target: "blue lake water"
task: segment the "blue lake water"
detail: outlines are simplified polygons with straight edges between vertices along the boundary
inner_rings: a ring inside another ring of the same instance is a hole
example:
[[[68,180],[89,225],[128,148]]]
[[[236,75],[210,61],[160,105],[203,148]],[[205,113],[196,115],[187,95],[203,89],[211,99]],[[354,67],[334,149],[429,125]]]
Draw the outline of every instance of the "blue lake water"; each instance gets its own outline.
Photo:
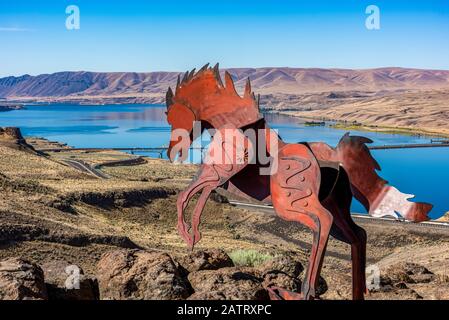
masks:
[[[55,105],[26,106],[26,109],[0,113],[0,126],[19,126],[25,136],[38,136],[65,143],[75,147],[154,147],[167,146],[170,130],[165,117],[165,106],[157,105],[109,105],[97,106]],[[425,148],[421,149],[377,150],[372,152],[382,168],[380,175],[403,192],[417,195],[416,200],[429,202],[436,205],[430,216],[437,218],[449,210],[449,148]],[[322,126],[308,127],[299,119],[269,114],[266,118],[273,128],[278,130],[282,138],[287,142],[312,141],[323,141],[335,146],[345,131]],[[401,135],[351,131],[351,134],[369,137],[374,141],[373,145],[381,145],[430,142],[431,137],[407,136]],[[364,212],[360,204],[353,202],[353,212]]]

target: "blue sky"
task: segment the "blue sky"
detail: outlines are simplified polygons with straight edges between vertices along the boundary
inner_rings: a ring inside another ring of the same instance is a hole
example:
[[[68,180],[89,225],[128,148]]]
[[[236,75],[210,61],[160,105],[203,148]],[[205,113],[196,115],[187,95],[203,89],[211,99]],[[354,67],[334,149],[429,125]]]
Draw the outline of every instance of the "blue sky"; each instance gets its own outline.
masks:
[[[70,1],[0,1],[0,76],[48,73],[70,70],[109,71],[181,71],[200,66],[207,62],[220,62],[221,67],[253,67],[270,66],[364,68],[395,66],[440,69],[449,69],[449,1],[408,1],[392,0],[386,1],[342,0],[338,1],[262,0],[242,0],[142,1],[134,0],[118,1],[74,0]],[[69,5],[78,5],[81,12],[81,29],[69,31],[65,27],[66,14],[64,9]],[[365,28],[366,8],[370,4],[378,5],[381,15],[381,30],[369,30]]]

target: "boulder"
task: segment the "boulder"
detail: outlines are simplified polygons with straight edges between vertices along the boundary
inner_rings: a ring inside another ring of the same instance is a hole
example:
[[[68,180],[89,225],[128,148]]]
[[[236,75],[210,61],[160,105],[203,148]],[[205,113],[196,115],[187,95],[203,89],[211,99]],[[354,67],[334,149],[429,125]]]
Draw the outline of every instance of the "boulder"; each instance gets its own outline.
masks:
[[[223,204],[225,203],[229,203],[229,201],[227,197],[222,194],[218,193],[215,191],[213,191],[210,196],[210,199],[215,202]]]
[[[301,274],[304,269],[301,263],[293,258],[289,256],[277,256],[272,259],[270,259],[261,264],[258,268],[262,273],[266,273],[281,272],[293,278],[297,278]]]
[[[23,137],[19,128],[15,127],[0,127],[0,145],[2,145],[16,149],[27,151],[32,153],[36,153],[35,149],[30,145],[29,145]]]
[[[25,260],[17,258],[11,258],[0,261],[0,300],[44,300],[48,298],[47,290],[44,281],[44,274],[41,268],[35,264]]]
[[[401,263],[395,264],[387,268],[384,277],[390,278],[390,281],[393,285],[397,283],[402,282],[409,284],[418,283],[427,283],[433,281],[435,277],[435,275],[423,266],[415,263],[404,262],[406,263]],[[383,279],[387,282],[389,280]]]
[[[84,274],[84,270],[76,265],[61,261],[55,261],[43,264],[42,268],[44,272],[45,280],[47,286],[48,296],[50,300],[99,300],[99,293],[98,282],[94,277],[90,277]]]
[[[264,275],[264,278],[262,284],[264,288],[273,287],[277,287],[285,289],[291,291],[296,292],[300,292],[301,290],[301,282],[299,279],[291,277],[288,275],[284,273],[280,272],[271,272],[273,273],[268,273]]]
[[[369,300],[375,299],[376,300],[420,300],[424,298],[415,291],[409,288],[405,288],[403,289],[396,289],[392,291],[375,291],[365,296],[366,299]]]
[[[187,298],[191,293],[191,289],[189,283],[182,278],[179,271],[171,257],[167,253],[149,251],[135,250],[116,250],[104,254],[98,263],[97,268],[97,276],[101,299],[112,299],[116,300],[123,299],[168,300],[175,300]]]
[[[427,269],[427,268],[421,265],[414,263],[406,262],[397,265],[398,267],[403,269],[407,274],[412,275],[430,274],[434,274]]]
[[[266,290],[262,284],[262,280],[257,273],[245,268],[228,267],[215,270],[204,270],[192,272],[188,275],[188,279],[195,292],[189,299],[195,300],[210,299],[233,300],[265,300],[269,298]]]
[[[262,274],[264,279],[263,282],[264,287],[274,286],[295,292],[300,292],[302,281],[301,279],[304,275],[304,268],[301,262],[289,255],[282,256],[277,256],[272,259],[266,261],[257,268]],[[327,292],[328,288],[326,281],[320,275],[316,289],[316,294],[319,296]]]
[[[218,249],[207,249],[193,252],[185,256],[177,258],[177,260],[182,268],[186,270],[188,273],[203,270],[215,270],[226,267],[233,267],[234,263],[225,251]]]

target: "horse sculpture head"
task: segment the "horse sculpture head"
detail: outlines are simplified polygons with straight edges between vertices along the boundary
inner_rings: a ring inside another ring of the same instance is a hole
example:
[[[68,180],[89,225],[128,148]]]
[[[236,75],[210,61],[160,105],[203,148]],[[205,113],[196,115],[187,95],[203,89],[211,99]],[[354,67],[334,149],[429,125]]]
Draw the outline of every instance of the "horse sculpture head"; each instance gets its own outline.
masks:
[[[218,64],[210,69],[207,64],[195,73],[195,68],[190,72],[186,72],[182,79],[178,76],[175,94],[170,87],[166,93],[167,120],[171,127],[171,136],[167,154],[170,160],[174,161],[178,154],[181,161],[187,157],[187,151],[193,140],[193,130],[195,122],[201,125],[201,131],[207,128],[219,128],[225,125],[239,128],[263,118],[259,112],[259,104],[251,90],[251,85],[248,78],[243,98],[236,92],[233,80],[229,73],[225,71],[225,85],[221,80]]]

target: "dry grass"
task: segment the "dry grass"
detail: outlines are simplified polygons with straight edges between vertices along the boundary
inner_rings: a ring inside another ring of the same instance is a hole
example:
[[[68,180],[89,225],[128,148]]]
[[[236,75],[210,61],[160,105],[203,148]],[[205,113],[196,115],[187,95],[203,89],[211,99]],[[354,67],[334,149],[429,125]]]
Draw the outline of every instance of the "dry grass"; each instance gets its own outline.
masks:
[[[197,171],[199,167],[196,165],[170,164],[167,160],[146,158],[147,163],[141,165],[125,167],[126,166],[112,167],[104,167],[102,170],[109,175],[119,179],[132,180],[154,181],[158,182],[164,180],[176,180],[185,182],[190,181]]]
[[[288,114],[300,117],[341,121],[345,121],[349,123],[357,122],[366,126],[377,127],[378,130],[382,131],[382,129],[391,130],[395,128],[401,128],[423,133],[435,133],[445,135],[449,135],[449,129],[447,125],[449,121],[449,90],[444,90],[415,91],[407,92],[395,92],[382,95],[367,96],[356,98],[329,99],[321,101],[319,106],[311,105],[310,110],[302,109],[298,110],[284,111]],[[370,128],[373,130],[377,128]]]
[[[39,240],[12,243],[0,247],[0,258],[19,255],[37,262],[45,262],[55,258],[80,264],[86,270],[94,270],[96,262],[102,253],[118,246],[111,242],[102,243],[94,242],[78,247],[63,242],[71,237],[127,237],[138,246],[154,250],[165,250],[177,255],[189,252],[176,229],[177,217],[175,192],[185,186],[196,170],[196,166],[176,166],[164,160],[152,160],[138,166],[104,168],[114,178],[106,180],[97,179],[49,159],[21,151],[0,147],[0,171],[5,173],[0,180],[0,228],[18,225],[41,228],[54,236],[52,243]],[[271,256],[293,253],[303,261],[307,258],[312,239],[310,231],[294,223],[286,222],[260,212],[249,211],[209,200],[203,213],[201,227],[202,239],[195,248],[221,248],[231,253],[231,257],[240,265],[256,265]],[[363,224],[368,233],[368,263],[389,264],[412,255],[421,263],[436,273],[444,275],[447,264],[449,236],[440,234],[424,234],[381,225]],[[330,239],[322,275],[332,284],[328,297],[348,298],[350,294],[350,247],[346,244]],[[195,200],[187,208],[186,221],[190,220],[189,213],[195,204]]]
[[[90,176],[80,172],[67,166],[64,166],[50,159],[40,156],[20,151],[0,145],[0,172],[7,176],[15,179],[36,180],[42,181],[47,180],[59,181],[66,179],[89,180],[94,179]]]

